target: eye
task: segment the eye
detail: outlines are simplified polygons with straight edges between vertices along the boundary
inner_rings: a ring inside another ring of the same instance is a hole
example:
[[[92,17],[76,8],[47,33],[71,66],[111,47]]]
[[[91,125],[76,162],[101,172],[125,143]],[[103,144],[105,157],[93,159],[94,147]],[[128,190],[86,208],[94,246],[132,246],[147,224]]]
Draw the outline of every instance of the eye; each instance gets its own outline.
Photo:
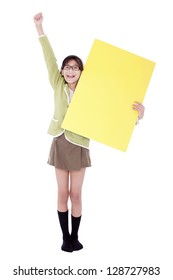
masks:
[[[74,71],[79,71],[79,69],[80,69],[78,65],[72,65],[74,66],[69,65],[65,65],[63,69],[65,70],[69,70],[72,69]]]
[[[78,71],[79,70],[79,66],[75,65],[73,66],[73,70]]]
[[[71,67],[69,65],[65,65],[64,68],[64,70],[69,70]]]

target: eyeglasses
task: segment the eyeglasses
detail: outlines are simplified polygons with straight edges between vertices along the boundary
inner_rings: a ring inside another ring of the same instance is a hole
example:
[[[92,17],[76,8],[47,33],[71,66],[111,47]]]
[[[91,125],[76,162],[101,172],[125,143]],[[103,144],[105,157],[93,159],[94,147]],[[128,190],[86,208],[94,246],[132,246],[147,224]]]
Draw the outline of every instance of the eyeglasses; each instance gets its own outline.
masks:
[[[77,65],[72,65],[74,66],[69,65],[65,65],[63,69],[64,70],[68,70],[72,69],[74,71],[79,71],[80,69],[81,68]]]

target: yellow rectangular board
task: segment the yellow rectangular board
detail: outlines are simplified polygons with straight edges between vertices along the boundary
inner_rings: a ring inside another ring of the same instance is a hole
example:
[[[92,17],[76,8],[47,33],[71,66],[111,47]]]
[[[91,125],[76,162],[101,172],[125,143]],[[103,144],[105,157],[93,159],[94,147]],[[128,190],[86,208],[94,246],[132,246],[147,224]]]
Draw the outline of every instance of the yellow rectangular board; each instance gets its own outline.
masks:
[[[148,87],[155,65],[155,63],[147,59],[122,49],[109,44],[97,39],[95,39],[86,62],[85,67],[75,91],[74,95],[61,127],[73,132],[112,147],[126,152],[137,118],[137,112],[131,109],[134,101],[138,101],[142,103]]]

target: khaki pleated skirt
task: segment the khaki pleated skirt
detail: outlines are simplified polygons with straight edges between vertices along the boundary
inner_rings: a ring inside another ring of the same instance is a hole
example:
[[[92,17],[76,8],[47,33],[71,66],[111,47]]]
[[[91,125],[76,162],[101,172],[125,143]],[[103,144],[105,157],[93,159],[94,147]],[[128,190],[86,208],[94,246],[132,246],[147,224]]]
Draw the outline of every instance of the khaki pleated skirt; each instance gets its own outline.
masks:
[[[70,142],[65,138],[64,134],[54,138],[51,145],[48,161],[47,163],[50,165],[54,166],[56,168],[67,170],[79,170],[82,168],[91,166],[90,154],[88,149],[74,144]]]

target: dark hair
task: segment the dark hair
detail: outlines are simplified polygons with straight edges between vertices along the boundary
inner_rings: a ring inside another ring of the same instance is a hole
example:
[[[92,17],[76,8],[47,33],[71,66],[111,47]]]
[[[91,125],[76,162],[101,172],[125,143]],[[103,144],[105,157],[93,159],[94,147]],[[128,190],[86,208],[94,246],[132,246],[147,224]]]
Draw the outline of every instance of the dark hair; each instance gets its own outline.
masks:
[[[64,59],[62,63],[61,70],[63,70],[64,66],[67,65],[70,60],[75,60],[81,71],[83,71],[84,68],[82,60],[77,56],[75,55],[70,55],[68,56]]]

